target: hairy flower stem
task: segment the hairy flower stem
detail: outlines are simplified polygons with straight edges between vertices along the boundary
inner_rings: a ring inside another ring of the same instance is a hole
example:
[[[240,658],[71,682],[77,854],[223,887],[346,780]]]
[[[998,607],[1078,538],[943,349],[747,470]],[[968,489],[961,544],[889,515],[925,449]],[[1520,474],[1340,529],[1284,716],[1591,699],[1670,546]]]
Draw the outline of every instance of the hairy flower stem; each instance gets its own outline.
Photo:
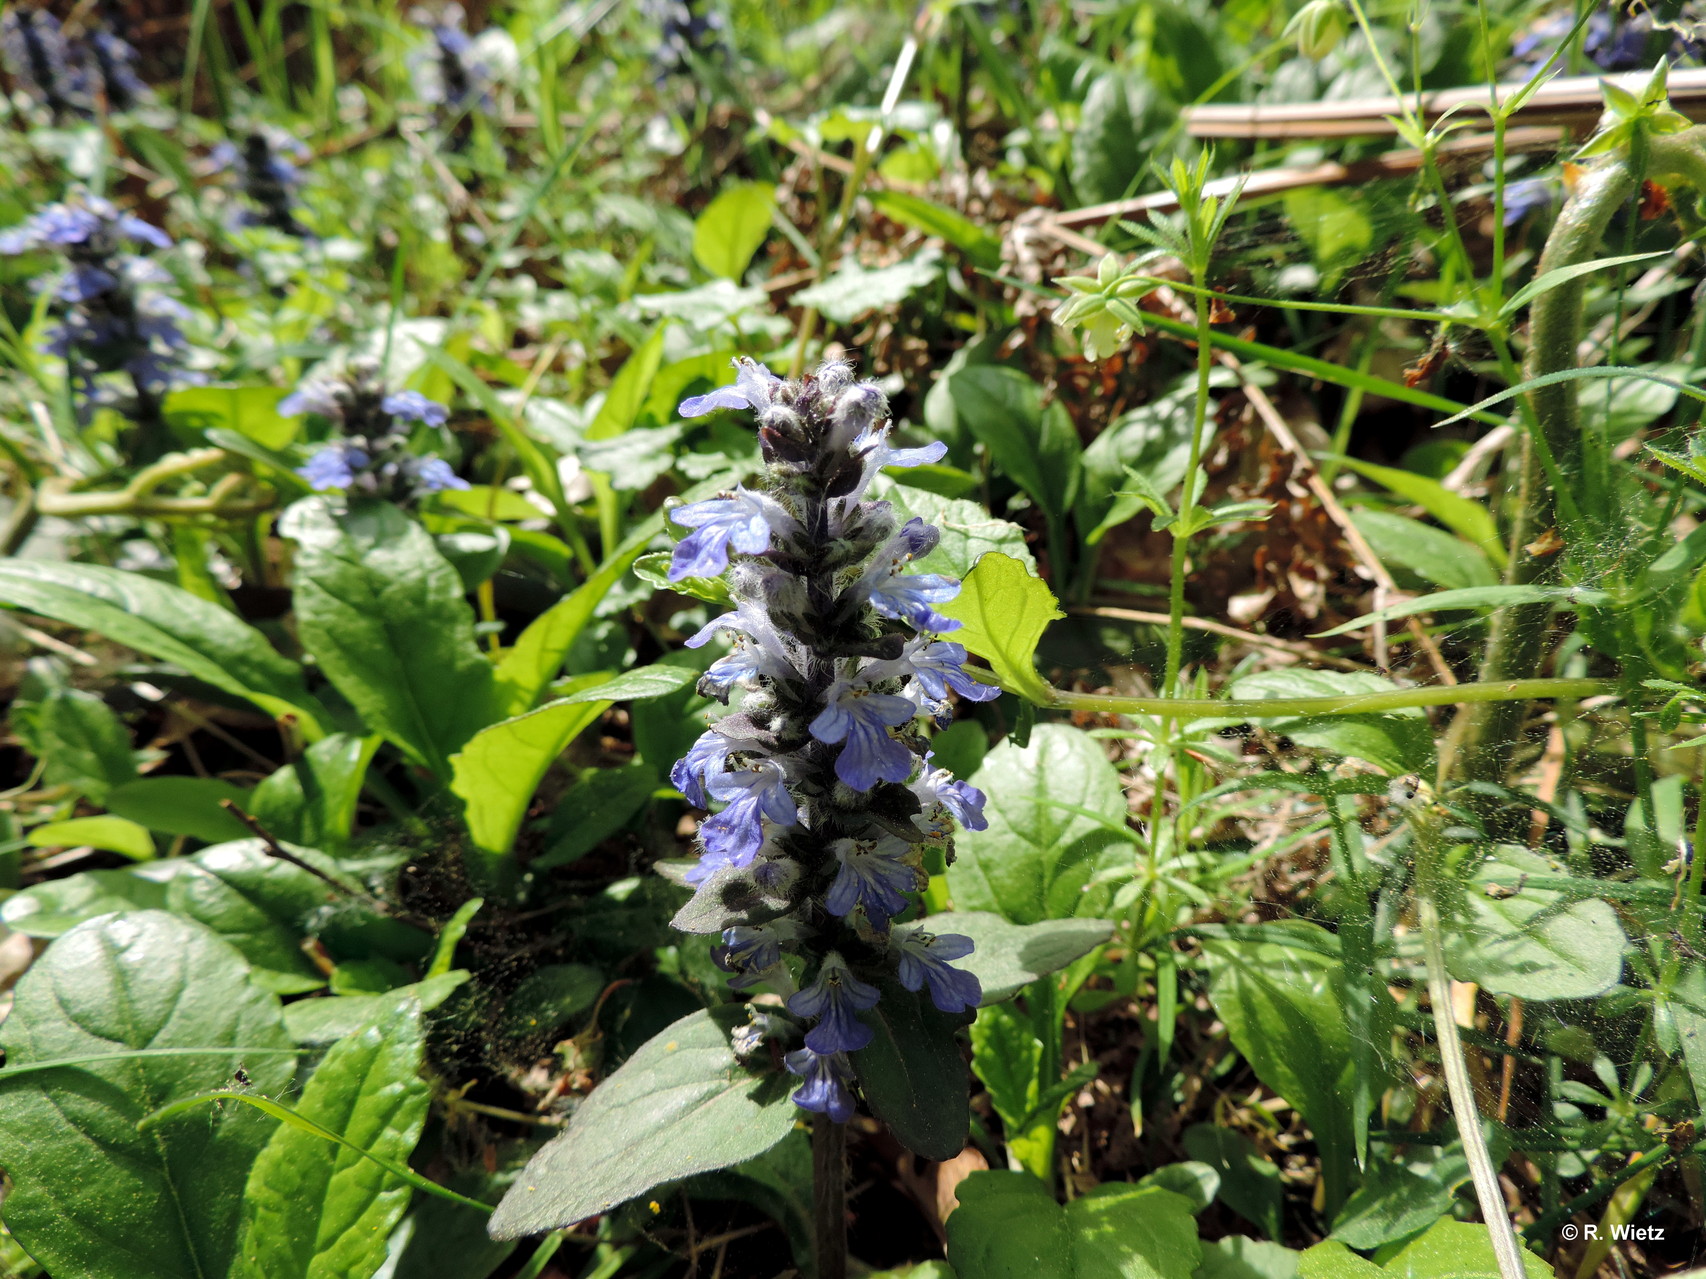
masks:
[[[812,1131],[814,1246],[817,1279],[846,1279],[847,1268],[846,1191],[846,1127],[825,1114],[814,1116]]]
[[[1437,810],[1420,804],[1411,816],[1416,838],[1417,858],[1414,890],[1423,942],[1431,1015],[1454,1118],[1477,1197],[1499,1267],[1501,1279],[1525,1279],[1522,1255],[1480,1124],[1480,1118],[1453,1011],[1450,980],[1445,961],[1442,924],[1437,900],[1442,855]]]

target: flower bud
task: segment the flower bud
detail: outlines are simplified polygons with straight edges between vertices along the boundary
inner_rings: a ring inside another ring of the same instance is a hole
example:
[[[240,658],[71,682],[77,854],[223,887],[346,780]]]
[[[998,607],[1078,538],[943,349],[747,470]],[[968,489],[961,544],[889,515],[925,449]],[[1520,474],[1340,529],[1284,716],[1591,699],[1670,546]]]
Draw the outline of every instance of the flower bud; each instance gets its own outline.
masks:
[[[1340,0],[1311,0],[1293,18],[1286,28],[1286,34],[1295,38],[1300,53],[1305,57],[1318,62],[1334,52],[1349,31],[1349,19]]]

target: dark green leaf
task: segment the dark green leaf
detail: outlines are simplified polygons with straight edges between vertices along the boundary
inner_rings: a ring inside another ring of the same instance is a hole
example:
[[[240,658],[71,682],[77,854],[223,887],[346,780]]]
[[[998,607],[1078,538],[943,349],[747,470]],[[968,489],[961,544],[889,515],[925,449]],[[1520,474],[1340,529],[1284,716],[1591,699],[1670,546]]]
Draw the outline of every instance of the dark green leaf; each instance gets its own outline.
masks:
[[[219,803],[227,799],[246,809],[249,791],[216,778],[173,776],[152,776],[131,781],[111,791],[105,805],[111,812],[152,830],[171,835],[184,835],[209,843],[219,843],[245,837],[248,829]]]
[[[53,688],[29,708],[27,744],[44,764],[43,780],[49,785],[67,785],[102,806],[111,790],[137,778],[129,732],[103,699],[89,692],[68,688]]]
[[[1112,1183],[1102,1185],[1062,1207],[1041,1183],[1025,1172],[974,1172],[957,1186],[959,1206],[947,1220],[948,1257],[959,1279],[1189,1279],[1202,1257],[1189,1201],[1167,1190]]]
[[[1085,889],[1096,870],[1129,861],[1129,843],[1121,837],[1127,810],[1125,795],[1100,743],[1067,724],[1038,724],[1027,748],[1004,742],[989,753],[972,781],[986,794],[987,831],[964,831],[956,837],[957,860],[947,873],[953,902],[970,910],[995,911],[1016,924],[1099,913],[1109,899],[1106,887]],[[1093,812],[1100,821],[1062,805]]]
[[[615,768],[590,769],[558,802],[552,815],[546,850],[529,864],[535,872],[571,863],[626,826],[645,805],[660,783],[656,774],[649,764],[637,761]]]
[[[1043,402],[1043,388],[1021,371],[1001,365],[967,365],[949,376],[948,383],[958,417],[986,447],[997,466],[1052,516],[1058,518],[1071,509],[1080,487],[1082,449],[1069,417],[1058,401]]]
[[[880,982],[881,1000],[863,1019],[876,1033],[873,1043],[851,1056],[861,1089],[874,1114],[886,1123],[902,1143],[922,1158],[944,1160],[958,1155],[966,1143],[969,1126],[969,1088],[957,1032],[971,1020],[970,1014],[943,1014],[936,1009],[924,992],[908,992],[891,979]]]
[[[1406,570],[1434,585],[1448,589],[1463,589],[1496,584],[1497,574],[1481,548],[1444,531],[1405,516],[1370,509],[1352,511],[1352,521],[1383,564]]]
[[[511,1238],[565,1227],[601,1213],[664,1182],[733,1165],[757,1157],[781,1141],[794,1126],[797,1109],[789,1098],[789,1077],[750,1071],[736,1059],[728,1037],[747,1015],[742,1006],[689,1014],[646,1043],[580,1105],[567,1129],[534,1157],[493,1215],[490,1230],[494,1238]]]
[[[381,741],[377,735],[362,737],[349,734],[333,734],[309,746],[299,757],[261,781],[240,805],[272,835],[284,841],[335,851],[349,840],[356,808],[369,765]]]
[[[299,543],[295,603],[299,633],[329,679],[373,727],[446,782],[451,777],[449,758],[481,727],[497,719],[491,665],[475,644],[472,612],[463,598],[461,579],[419,525],[390,504],[364,503],[338,514],[321,499],[307,499],[288,509],[281,528]]]
[[[137,574],[96,565],[9,559],[0,562],[0,606],[41,614],[99,633],[116,642],[179,667],[191,675],[253,703],[272,716],[293,716],[315,737],[327,714],[307,692],[300,667],[274,650],[263,635],[221,607],[174,586]]]
[[[1394,711],[1356,715],[1263,718],[1260,722],[1274,734],[1286,736],[1300,745],[1366,761],[1391,776],[1409,773],[1430,774],[1433,766],[1434,746],[1431,725],[1420,707]],[[1230,697],[1242,699],[1310,697],[1392,691],[1393,682],[1372,673],[1288,669],[1259,672],[1237,679],[1228,691]]]
[[[15,931],[37,938],[53,938],[86,921],[115,911],[166,907],[169,880],[183,870],[184,861],[166,861],[132,869],[88,871],[62,879],[45,881],[11,895],[0,906],[0,921]]]
[[[550,1034],[591,1008],[605,986],[605,979],[597,969],[583,964],[552,964],[539,967],[521,982],[504,1002],[501,1026],[504,1033],[513,1038],[524,1038]]]
[[[1219,1175],[1218,1197],[1230,1208],[1272,1238],[1280,1238],[1283,1194],[1280,1169],[1273,1161],[1263,1158],[1249,1139],[1233,1129],[1210,1124],[1196,1124],[1185,1130],[1182,1143],[1189,1156],[1214,1168]]]
[[[244,1180],[274,1125],[242,1106],[177,1115],[143,1133],[136,1124],[162,1106],[230,1085],[233,1068],[242,1065],[253,1089],[275,1096],[287,1088],[294,1068],[276,997],[250,984],[242,957],[206,929],[162,911],[103,916],[65,934],[22,978],[2,1034],[8,1065],[133,1049],[234,1046],[256,1050],[255,1055],[170,1056],[101,1061],[0,1079],[0,1162],[14,1183],[3,1204],[6,1227],[51,1272],[80,1279],[136,1279],[141,1276],[223,1279],[233,1259]]]
[[[929,932],[970,936],[977,949],[955,965],[977,975],[983,988],[983,1007],[1006,1000],[1037,979],[1064,968],[1113,936],[1113,922],[1101,919],[1052,919],[1024,925],[1011,923],[1000,915],[983,911],[957,911],[932,914],[921,925]]]
[[[1100,74],[1092,83],[1084,99],[1077,128],[1071,138],[1070,171],[1074,192],[1084,204],[1095,204],[1125,198],[1149,159],[1141,145],[1147,131],[1146,120],[1151,108],[1152,93],[1138,76],[1117,68]]]
[[[232,1279],[336,1279],[372,1275],[386,1258],[388,1236],[406,1209],[412,1192],[406,1183],[370,1160],[299,1127],[279,1125],[250,1172],[244,1196],[244,1223]],[[295,1113],[377,1157],[401,1166],[412,1154],[428,1112],[429,1088],[420,1076],[424,1047],[420,1005],[406,1000],[384,1018],[334,1045],[310,1078]]]

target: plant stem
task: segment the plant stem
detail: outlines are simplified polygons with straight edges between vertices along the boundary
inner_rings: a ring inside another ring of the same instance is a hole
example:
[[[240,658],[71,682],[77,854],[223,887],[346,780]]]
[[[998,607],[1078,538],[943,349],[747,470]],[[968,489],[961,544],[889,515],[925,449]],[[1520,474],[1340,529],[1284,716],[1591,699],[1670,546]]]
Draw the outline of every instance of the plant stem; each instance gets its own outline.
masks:
[[[1502,1279],[1525,1279],[1522,1255],[1486,1143],[1452,1007],[1450,979],[1446,967],[1441,921],[1436,898],[1441,854],[1434,812],[1419,808],[1412,822],[1416,833],[1417,857],[1415,887],[1419,924],[1422,935],[1431,1012],[1453,1114]]]
[[[1588,679],[1531,679],[1400,689],[1363,694],[1290,698],[1230,699],[1141,697],[1084,693],[1052,688],[1045,706],[1056,709],[1147,715],[1161,718],[1185,720],[1212,718],[1230,719],[1281,716],[1319,716],[1376,713],[1431,706],[1512,702],[1564,697],[1577,699],[1617,693],[1618,685],[1612,681]]]
[[[847,1279],[846,1185],[846,1126],[824,1114],[814,1116],[812,1132],[814,1241],[817,1279]]]

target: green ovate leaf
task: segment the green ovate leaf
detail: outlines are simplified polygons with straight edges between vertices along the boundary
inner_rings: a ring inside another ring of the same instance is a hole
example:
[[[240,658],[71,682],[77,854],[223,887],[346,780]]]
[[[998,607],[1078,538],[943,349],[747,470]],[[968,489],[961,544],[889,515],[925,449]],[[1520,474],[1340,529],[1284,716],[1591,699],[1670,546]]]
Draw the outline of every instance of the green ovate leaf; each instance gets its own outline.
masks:
[[[382,740],[376,735],[362,736],[338,733],[311,744],[298,758],[264,778],[240,805],[277,839],[336,851],[349,840],[367,769]]]
[[[637,761],[617,767],[589,769],[577,784],[560,798],[552,814],[544,851],[530,862],[530,870],[539,871],[574,862],[627,825],[649,800],[660,784],[656,771],[646,762]]]
[[[156,659],[176,665],[193,676],[252,703],[274,717],[293,715],[309,737],[318,737],[327,713],[306,690],[300,666],[274,650],[264,635],[219,606],[172,585],[138,574],[97,565],[0,559],[0,606],[36,613],[98,633]]]
[[[983,989],[983,1007],[1006,1000],[1037,979],[1067,966],[1112,937],[1114,923],[1103,919],[1048,919],[1032,924],[1014,924],[998,914],[982,911],[953,911],[930,915],[922,924],[928,932],[967,935],[976,944],[974,952],[954,964],[976,975]]]
[[[153,859],[156,848],[147,828],[132,821],[111,815],[77,818],[43,824],[30,830],[28,839],[31,846],[41,848],[86,846],[114,852],[137,861]]]
[[[18,736],[43,764],[43,781],[50,786],[66,785],[102,805],[110,791],[136,779],[137,771],[128,730],[102,698],[84,690],[61,687],[49,689],[37,703],[17,702],[12,717]]]
[[[1189,1157],[1213,1168],[1220,1175],[1216,1196],[1230,1208],[1270,1237],[1279,1237],[1282,1231],[1283,1188],[1280,1167],[1270,1159],[1264,1158],[1249,1139],[1235,1130],[1211,1124],[1196,1124],[1185,1130],[1182,1141]]]
[[[309,1131],[288,1124],[278,1126],[250,1172],[244,1196],[244,1223],[231,1279],[337,1279],[372,1275],[386,1258],[388,1236],[407,1208],[412,1188],[378,1164]],[[336,1043],[315,1070],[294,1110],[299,1116],[394,1164],[405,1164],[419,1139],[431,1094],[420,1073],[425,1046],[420,1005],[410,999],[392,1007],[381,1020]]]
[[[1099,741],[1068,725],[1039,724],[1024,749],[1008,741],[990,751],[971,781],[986,794],[987,830],[962,832],[956,836],[957,859],[948,871],[949,892],[956,905],[975,911],[994,911],[1013,923],[1028,924],[1080,915],[1097,916],[1106,905],[1111,889],[1089,884],[1096,871],[1128,863],[1130,844],[1124,836],[1127,799]]]
[[[1352,1110],[1356,1064],[1351,1027],[1346,1011],[1349,989],[1342,963],[1303,947],[1265,940],[1238,941],[1214,939],[1204,942],[1211,970],[1210,999],[1234,1043],[1263,1082],[1295,1107],[1307,1119],[1321,1151],[1329,1211],[1334,1211],[1348,1193],[1356,1125]],[[1376,1044],[1385,1042],[1393,1014],[1390,998],[1381,997],[1373,1013],[1369,1032]],[[1301,922],[1263,925],[1259,933],[1302,933],[1330,941],[1324,929]]]
[[[183,870],[184,861],[169,860],[148,863],[133,869],[89,871],[56,880],[48,880],[15,893],[0,903],[0,923],[27,936],[46,939],[57,937],[84,922],[114,911],[166,908],[169,881]]]
[[[274,1096],[288,1087],[294,1068],[276,997],[251,984],[243,958],[207,929],[162,911],[102,916],[63,935],[17,985],[15,1006],[0,1031],[8,1068],[39,1061],[136,1049],[236,1047],[252,1052],[105,1060],[0,1079],[0,1163],[13,1183],[2,1208],[6,1227],[50,1272],[82,1279],[135,1279],[142,1275],[225,1279],[233,1257],[245,1176],[274,1128],[270,1121],[243,1106],[174,1116],[143,1132],[137,1122],[166,1105],[228,1086],[239,1064],[256,1090]]]
[[[299,543],[295,600],[299,634],[330,680],[373,727],[440,778],[450,780],[449,758],[481,727],[497,718],[491,665],[475,645],[472,612],[465,601],[460,578],[419,525],[388,503],[364,502],[338,514],[321,499],[306,499],[287,510],[282,530]]]
[[[1106,1183],[1062,1207],[1042,1184],[1027,1173],[986,1171],[973,1173],[957,1187],[959,1206],[947,1220],[948,1258],[958,1279],[1189,1279],[1202,1257],[1189,1199],[1165,1189]]]
[[[692,247],[694,258],[711,274],[738,282],[770,231],[775,205],[775,187],[766,183],[742,183],[725,187],[694,221]]]
[[[902,1143],[923,1158],[941,1160],[953,1158],[965,1147],[969,1126],[969,1091],[957,1031],[971,1021],[971,1013],[945,1014],[935,1008],[925,991],[909,992],[891,978],[880,982],[881,999],[862,1019],[877,1033],[870,1046],[850,1055],[861,1089],[873,1113],[887,1124]]]
[[[1202,1261],[1192,1279],[1297,1279],[1301,1254],[1279,1244],[1234,1235],[1203,1244]]]
[[[250,792],[217,778],[158,776],[141,778],[112,790],[105,804],[111,812],[147,828],[170,835],[188,836],[211,844],[242,838],[248,833],[244,824],[219,804],[224,799],[246,808]]]
[[[874,492],[895,507],[899,523],[917,516],[938,529],[941,536],[936,548],[913,564],[918,571],[945,574],[964,579],[987,552],[999,552],[1020,562],[1028,571],[1035,573],[1036,562],[1027,546],[1025,530],[1015,523],[992,516],[977,502],[948,497],[896,483],[885,476],[874,482]]]
[[[1357,1256],[1338,1241],[1331,1238],[1303,1252],[1299,1257],[1298,1279],[1379,1279],[1383,1274],[1398,1279],[1500,1279],[1501,1273],[1486,1226],[1442,1218],[1418,1238],[1387,1259],[1383,1266]],[[1553,1267],[1524,1249],[1521,1260],[1528,1279],[1553,1279]]]
[[[163,398],[162,415],[169,426],[179,432],[200,435],[215,429],[230,431],[267,449],[283,449],[293,441],[304,420],[300,417],[283,417],[277,411],[277,404],[288,394],[283,389],[264,385],[245,386],[207,386],[185,387],[171,391]]]
[[[1081,447],[1071,420],[1057,400],[1044,404],[1042,387],[1020,370],[998,365],[967,365],[948,375],[949,390],[960,421],[984,444],[995,464],[1050,515],[1058,520],[1072,507],[1081,485]]]
[[[928,248],[909,259],[885,267],[865,268],[852,259],[844,260],[833,274],[796,294],[792,300],[797,305],[811,307],[835,323],[850,324],[869,312],[887,310],[937,279],[941,273],[941,254],[933,248]]]
[[[563,699],[571,703],[611,702],[645,700],[674,694],[695,684],[701,674],[696,668],[658,664],[631,669],[608,681],[578,691]]]
[[[566,1130],[535,1155],[499,1206],[489,1227],[494,1238],[505,1239],[565,1227],[606,1211],[666,1181],[727,1167],[758,1156],[782,1140],[793,1127],[798,1110],[789,1098],[791,1076],[749,1070],[735,1058],[729,1033],[747,1017],[743,1006],[691,1013],[649,1040],[581,1104]]]
[[[964,624],[949,637],[987,660],[1002,684],[1040,705],[1048,704],[1052,691],[1035,670],[1035,648],[1050,621],[1065,616],[1047,585],[1018,561],[998,552],[980,557],[955,598],[938,607],[941,613]]]
[[[496,859],[507,857],[534,792],[548,769],[570,742],[607,710],[609,701],[578,702],[563,698],[481,730],[452,759],[451,791],[464,801],[466,820],[476,848],[487,856],[487,873],[496,873]]]
[[[1389,775],[1432,772],[1434,745],[1431,725],[1420,707],[1399,710],[1359,715],[1304,717],[1263,717],[1260,722],[1272,732],[1289,738],[1296,744],[1367,761]],[[1229,697],[1248,700],[1348,695],[1390,691],[1396,686],[1389,680],[1371,673],[1289,669],[1258,672],[1235,681],[1228,691]]]
[[[1497,576],[1484,551],[1449,533],[1408,517],[1384,511],[1361,509],[1351,512],[1352,521],[1383,564],[1410,572],[1441,588],[1465,589],[1496,584]]]
[[[1458,980],[1474,982],[1493,994],[1517,995],[1526,1000],[1585,999],[1604,993],[1619,982],[1628,941],[1611,905],[1600,899],[1567,901],[1560,893],[1522,884],[1522,876],[1555,874],[1547,860],[1521,847],[1500,846],[1476,871],[1465,887],[1462,913],[1450,923],[1446,946],[1448,968]]]

